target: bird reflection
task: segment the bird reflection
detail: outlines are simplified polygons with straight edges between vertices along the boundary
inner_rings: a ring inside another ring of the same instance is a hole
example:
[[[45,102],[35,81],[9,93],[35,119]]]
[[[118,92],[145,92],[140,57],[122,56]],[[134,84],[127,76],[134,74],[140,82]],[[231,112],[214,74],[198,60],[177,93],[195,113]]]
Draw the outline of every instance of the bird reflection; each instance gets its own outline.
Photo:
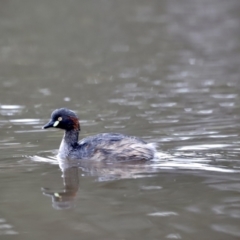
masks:
[[[84,176],[92,176],[96,177],[96,181],[109,181],[119,179],[126,179],[137,178],[141,177],[152,176],[149,174],[155,172],[155,169],[151,167],[151,164],[144,161],[123,162],[95,161],[87,160],[89,161],[82,161],[67,159],[58,159],[59,166],[62,171],[63,182],[64,188],[60,191],[54,191],[50,189],[46,188],[42,188],[43,194],[52,198],[52,204],[55,209],[68,209],[74,207],[74,200],[77,194],[79,187],[79,173],[80,169],[84,172]]]
[[[76,196],[77,192],[79,188],[79,168],[77,163],[67,160],[61,160],[63,161],[59,161],[59,165],[62,171],[63,175],[62,174],[63,180],[64,189],[60,191],[53,191],[47,188],[42,188],[43,195],[50,196],[52,199],[53,208],[58,209],[66,209],[73,208],[74,206],[74,200]]]

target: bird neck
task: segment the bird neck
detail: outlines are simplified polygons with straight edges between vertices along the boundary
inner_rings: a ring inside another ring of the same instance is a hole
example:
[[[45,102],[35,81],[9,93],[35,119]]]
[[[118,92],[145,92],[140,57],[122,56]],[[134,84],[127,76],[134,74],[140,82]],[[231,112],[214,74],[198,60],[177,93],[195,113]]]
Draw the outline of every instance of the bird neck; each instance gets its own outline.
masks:
[[[63,139],[65,143],[66,144],[70,146],[68,147],[73,147],[78,143],[79,131],[77,130],[66,130],[64,135]]]
[[[79,131],[77,130],[66,130],[63,137],[59,150],[58,156],[60,156],[60,158],[66,158],[72,149],[73,151],[74,147],[76,147],[78,143]]]

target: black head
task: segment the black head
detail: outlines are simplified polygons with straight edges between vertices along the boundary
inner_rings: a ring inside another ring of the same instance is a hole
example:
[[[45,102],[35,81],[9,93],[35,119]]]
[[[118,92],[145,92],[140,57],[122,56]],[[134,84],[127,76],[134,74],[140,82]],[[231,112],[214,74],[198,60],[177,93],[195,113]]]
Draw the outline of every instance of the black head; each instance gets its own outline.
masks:
[[[49,128],[53,127],[58,128],[65,130],[73,130],[80,131],[80,127],[78,117],[74,112],[68,109],[64,108],[59,108],[61,109],[57,109],[52,112],[50,121],[45,125],[44,124],[43,129]]]

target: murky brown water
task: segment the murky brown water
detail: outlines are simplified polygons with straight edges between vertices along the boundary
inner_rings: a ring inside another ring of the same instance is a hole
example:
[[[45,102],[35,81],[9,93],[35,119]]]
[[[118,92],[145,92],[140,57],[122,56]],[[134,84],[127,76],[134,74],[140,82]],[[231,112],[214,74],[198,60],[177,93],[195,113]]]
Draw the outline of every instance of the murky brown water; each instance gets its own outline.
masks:
[[[17,1],[8,0],[1,3],[0,14],[0,146],[0,231],[1,239],[117,239],[179,239],[192,240],[213,239],[219,240],[240,239],[240,128],[239,124],[240,116],[240,0],[182,0],[114,1],[108,0],[94,1],[37,1],[33,0]],[[124,165],[92,164],[85,165],[68,162],[57,163],[54,157],[63,133],[59,131],[45,131],[40,128],[48,119],[52,110],[59,107],[67,107],[77,111],[81,118],[82,137],[102,132],[116,132],[139,136],[150,142],[157,142],[161,153],[166,156],[162,160],[147,164]]]

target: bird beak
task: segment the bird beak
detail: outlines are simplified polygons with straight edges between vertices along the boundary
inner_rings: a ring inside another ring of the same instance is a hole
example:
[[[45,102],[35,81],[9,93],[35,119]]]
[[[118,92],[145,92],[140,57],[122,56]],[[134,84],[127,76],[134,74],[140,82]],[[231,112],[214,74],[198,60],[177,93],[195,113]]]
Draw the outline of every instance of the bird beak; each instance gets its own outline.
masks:
[[[49,128],[54,127],[54,123],[51,119],[49,122],[42,127],[42,129],[45,129]]]

